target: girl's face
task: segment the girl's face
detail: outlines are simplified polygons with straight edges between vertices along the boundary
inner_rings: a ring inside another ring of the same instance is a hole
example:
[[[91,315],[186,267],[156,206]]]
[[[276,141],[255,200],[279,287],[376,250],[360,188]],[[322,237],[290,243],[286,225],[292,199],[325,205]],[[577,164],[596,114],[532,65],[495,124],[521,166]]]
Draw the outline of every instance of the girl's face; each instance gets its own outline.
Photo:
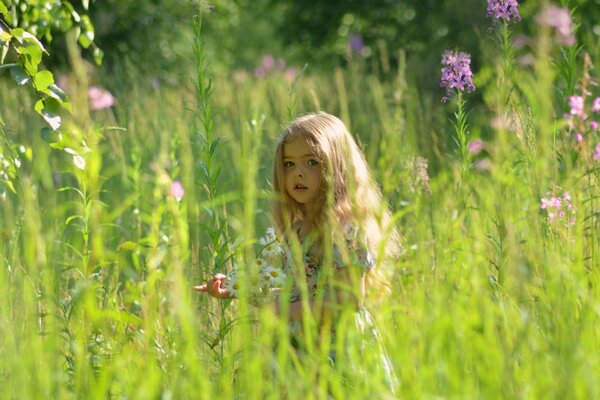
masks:
[[[311,146],[303,136],[298,136],[285,143],[283,147],[283,162],[285,190],[289,196],[299,203],[304,205],[306,213],[310,215],[316,208],[321,197],[322,175],[322,167]]]

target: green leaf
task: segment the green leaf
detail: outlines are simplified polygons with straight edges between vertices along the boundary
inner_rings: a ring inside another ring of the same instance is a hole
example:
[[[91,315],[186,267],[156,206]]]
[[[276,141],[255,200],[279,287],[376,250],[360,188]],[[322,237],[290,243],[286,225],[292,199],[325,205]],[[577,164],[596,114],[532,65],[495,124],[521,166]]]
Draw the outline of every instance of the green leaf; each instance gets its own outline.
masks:
[[[44,104],[42,100],[38,100],[35,105],[34,108],[34,110],[40,114],[44,108]]]
[[[8,10],[6,6],[3,1],[0,1],[0,14],[8,15]]]
[[[94,28],[88,15],[83,15],[81,18],[81,20],[80,25],[83,30],[91,31],[93,36],[93,34]]]
[[[53,113],[57,113],[60,111],[61,105],[59,101],[52,98],[48,98],[44,99],[44,105],[47,110]]]
[[[64,91],[59,87],[55,84],[50,84],[47,89],[43,91],[46,94],[52,98],[56,99],[60,104],[64,108],[70,112],[72,111],[71,104],[68,97]]]
[[[8,44],[4,44],[1,46],[2,48],[0,56],[0,65],[4,64],[4,60],[8,52],[9,48]]]
[[[53,130],[57,130],[61,125],[61,117],[58,115],[47,110],[42,110],[41,114],[44,119],[50,126]]]
[[[10,68],[10,71],[11,75],[16,82],[19,86],[22,86],[26,84],[30,81],[30,78],[22,67],[17,65]]]
[[[104,54],[104,53],[100,48],[96,47],[95,47],[93,51],[93,56],[94,60],[97,65],[101,65],[103,60]]]
[[[83,217],[79,215],[71,215],[73,216],[69,216],[65,221],[65,225],[68,225],[71,221],[76,220],[78,219],[83,220]]]
[[[23,37],[22,39],[23,34],[25,31],[21,28],[14,28],[11,30],[11,34],[16,38],[18,42],[22,44],[23,42]]]
[[[43,45],[36,36],[26,31],[24,31],[22,35],[23,39],[24,39],[29,43],[36,45],[42,52],[46,52],[46,51]]]
[[[50,71],[44,70],[43,71],[39,71],[34,77],[34,84],[37,90],[42,92],[46,90],[48,87],[54,83],[54,79],[52,74]]]
[[[94,28],[90,20],[89,16],[83,15],[79,24],[80,28],[81,28],[81,32],[78,38],[79,43],[83,48],[87,48],[92,45],[95,38]]]
[[[62,4],[70,13],[72,18],[76,23],[80,23],[81,19],[80,15],[79,15],[71,4],[71,3],[67,1],[63,1],[63,4]]]
[[[57,114],[60,105],[56,99],[48,98],[43,101],[42,100],[38,100],[35,105],[35,111],[39,113],[50,126],[53,130],[57,130],[61,125],[61,117]]]
[[[6,184],[9,188],[14,194],[18,194],[17,193],[14,187],[12,182],[9,180],[1,180],[6,183]]]
[[[125,241],[118,246],[117,251],[119,252],[126,251],[130,251],[137,250],[138,248],[138,244],[134,242],[130,241]]]
[[[42,139],[46,142],[50,144],[56,144],[62,141],[62,134],[47,127],[43,127],[40,132]],[[62,147],[59,149],[62,150]]]
[[[35,76],[38,71],[38,65],[40,64],[42,57],[42,53],[41,49],[36,46],[30,46],[15,46],[16,51],[20,54],[20,59],[25,69],[31,76]]]
[[[78,168],[81,170],[84,170],[86,165],[86,162],[84,158],[80,155],[73,155],[73,164]]]
[[[0,25],[0,42],[2,42],[9,43],[12,38],[12,37],[11,33],[4,29],[2,25]]]
[[[59,87],[55,84],[54,83],[50,85],[49,85],[47,89],[47,94],[61,102],[68,102],[69,99],[65,92]]]
[[[94,33],[95,32],[87,30],[83,30],[79,36],[78,41],[81,46],[85,49],[89,48],[92,43],[93,43],[94,37]]]

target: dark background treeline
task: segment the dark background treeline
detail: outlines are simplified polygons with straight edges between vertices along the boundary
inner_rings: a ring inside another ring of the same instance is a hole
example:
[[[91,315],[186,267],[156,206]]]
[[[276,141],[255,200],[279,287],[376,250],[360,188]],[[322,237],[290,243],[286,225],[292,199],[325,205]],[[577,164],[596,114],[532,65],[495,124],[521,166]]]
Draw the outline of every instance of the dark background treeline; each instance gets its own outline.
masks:
[[[446,49],[459,49],[473,54],[473,67],[477,69],[482,38],[486,36],[491,20],[485,18],[486,0],[254,0],[216,0],[205,15],[203,28],[212,66],[217,71],[254,70],[268,53],[278,60],[283,59],[289,66],[309,64],[309,68],[316,71],[355,62],[364,63],[366,67],[380,72],[393,71],[400,50],[405,51],[411,77],[418,85],[437,86],[437,79],[431,79],[432,74],[439,74],[440,55]],[[162,80],[175,80],[183,74],[188,63],[182,61],[191,57],[192,17],[198,13],[198,3],[187,0],[103,0],[90,3],[89,14],[96,31],[96,42],[105,52],[104,71],[110,74],[127,70],[139,71]],[[575,20],[581,25],[577,31],[578,44],[596,43],[600,37],[600,0],[570,0],[553,3],[572,8]],[[536,30],[536,15],[544,1],[519,1],[523,20],[513,28],[515,35],[529,35]],[[56,68],[65,68],[67,61],[63,43],[58,36],[51,46],[51,57],[47,62]]]

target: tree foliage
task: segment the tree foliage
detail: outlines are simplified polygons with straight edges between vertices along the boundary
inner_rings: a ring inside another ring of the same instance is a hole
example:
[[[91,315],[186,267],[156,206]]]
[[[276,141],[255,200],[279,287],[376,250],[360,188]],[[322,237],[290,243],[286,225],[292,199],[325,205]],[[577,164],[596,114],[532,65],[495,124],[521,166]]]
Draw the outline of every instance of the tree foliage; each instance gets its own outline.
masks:
[[[490,24],[490,20],[485,18],[486,0],[373,0],[369,1],[353,0],[267,0],[270,8],[278,10],[279,20],[274,22],[277,35],[288,48],[302,48],[297,53],[302,54],[306,61],[323,63],[332,62],[337,63],[347,58],[349,54],[360,59],[376,59],[384,48],[394,63],[398,49],[404,50],[415,75],[425,85],[434,84],[430,78],[433,73],[439,73],[439,56],[446,49],[452,49],[459,42],[462,50],[475,54],[473,63],[478,64],[477,54],[480,49],[480,42]],[[579,43],[593,45],[585,46],[593,49],[600,36],[600,0],[554,0],[557,5],[570,8],[581,26],[577,33]],[[519,25],[516,32],[528,35],[535,33],[538,28],[535,16],[544,2],[519,0],[522,11],[527,17]]]
[[[38,98],[34,109],[41,115],[52,130],[57,130],[61,125],[60,108],[71,111],[71,104],[64,91],[55,84],[53,74],[43,66],[42,57],[48,54],[46,47],[42,42],[50,43],[56,34],[63,35],[68,31],[75,30],[79,45],[83,48],[92,48],[96,62],[100,63],[103,55],[101,50],[94,44],[94,28],[87,14],[78,12],[71,2],[63,0],[1,0],[0,5],[0,68],[9,71],[18,86],[32,86]],[[89,9],[89,0],[82,0],[81,5],[84,10]]]

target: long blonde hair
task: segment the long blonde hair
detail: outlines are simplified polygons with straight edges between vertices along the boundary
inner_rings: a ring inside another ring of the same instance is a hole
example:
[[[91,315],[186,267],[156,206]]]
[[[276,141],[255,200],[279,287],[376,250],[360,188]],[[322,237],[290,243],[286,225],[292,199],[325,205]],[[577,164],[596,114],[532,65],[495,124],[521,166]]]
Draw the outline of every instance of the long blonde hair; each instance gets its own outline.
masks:
[[[289,232],[293,223],[304,218],[302,206],[289,196],[285,189],[283,165],[283,149],[285,144],[297,137],[304,137],[311,146],[322,166],[323,182],[321,208],[317,210],[316,221],[317,225],[321,225],[327,221],[335,221],[341,227],[347,224],[355,225],[371,254],[378,256],[376,265],[367,275],[368,287],[377,293],[389,292],[388,280],[390,261],[398,255],[400,250],[398,232],[391,224],[390,214],[373,179],[364,155],[342,121],[333,115],[323,112],[302,115],[285,128],[276,149],[273,170],[273,188],[276,196],[272,209],[274,221],[280,232]]]

